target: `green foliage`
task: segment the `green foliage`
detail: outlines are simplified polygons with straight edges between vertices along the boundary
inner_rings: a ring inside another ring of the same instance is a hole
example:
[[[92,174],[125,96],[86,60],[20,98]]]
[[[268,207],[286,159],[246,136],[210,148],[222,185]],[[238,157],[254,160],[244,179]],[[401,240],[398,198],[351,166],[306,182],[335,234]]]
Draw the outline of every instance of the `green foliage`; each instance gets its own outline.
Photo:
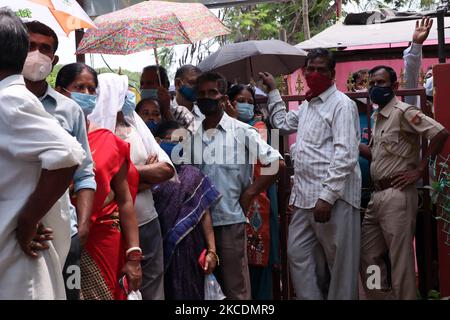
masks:
[[[219,17],[231,31],[229,35],[216,38],[215,42],[222,46],[227,43],[232,43],[251,40],[279,39],[279,33],[282,29],[286,30],[287,42],[291,44],[297,44],[305,39],[303,27],[303,13],[302,0],[292,0],[282,2],[264,3],[253,5],[244,5],[229,7],[219,11]],[[311,37],[336,23],[336,4],[334,0],[308,0],[308,17]],[[426,10],[434,8],[440,0],[342,0],[343,5],[351,4],[357,7],[357,11],[364,11],[373,10],[383,6],[402,11],[409,10]],[[185,50],[182,58],[178,60],[178,65],[189,63],[195,64],[199,62],[210,53],[210,49],[215,41],[206,43],[196,43]],[[341,15],[345,16],[347,13],[343,11]]]
[[[64,65],[61,65],[57,64],[59,65],[54,66],[53,70],[47,78],[47,84],[48,82],[53,89],[55,87],[56,77],[59,71],[62,67]]]
[[[174,51],[172,47],[161,47],[163,48],[158,48],[158,53],[159,64],[166,69],[168,73],[169,79],[173,76],[170,71],[171,71],[171,67],[174,62]]]
[[[430,300],[440,300],[441,296],[440,297],[440,292],[435,290],[430,290],[428,293],[428,297],[426,297]]]
[[[119,73],[123,75],[127,75],[129,80],[129,85],[135,88],[139,88],[140,82],[140,77],[141,73],[139,72],[134,72],[124,69],[113,69],[114,73]],[[47,78],[47,81],[54,89],[55,85],[56,77],[59,71],[63,66],[58,64],[53,69],[51,73]],[[106,68],[99,68],[101,69],[96,69],[96,70],[98,74],[105,73],[110,73],[111,71],[110,69]]]
[[[450,192],[449,194],[450,186],[450,154],[445,158],[439,155],[435,160],[430,163],[430,167],[431,167],[433,171],[433,175],[437,178],[431,185],[431,187],[427,187],[427,189],[431,189],[431,195],[432,203],[436,205],[438,210],[438,214],[435,219],[442,221],[442,227],[441,232],[445,233],[444,238],[444,243],[450,247]]]
[[[224,23],[231,29],[231,33],[227,38],[227,42],[237,42],[249,40],[259,40],[275,38],[279,39],[279,29],[285,29],[287,33],[287,43],[296,44],[304,40],[303,23],[303,15],[302,0],[292,0],[280,3],[268,3],[253,5],[232,7],[224,10]],[[311,34],[313,36],[336,22],[336,6],[335,1],[325,0],[308,0],[309,10],[308,14]],[[381,7],[388,7],[394,9],[403,11],[407,10],[432,9],[440,0],[342,0],[343,5],[350,3],[359,6],[361,11],[368,10],[372,10]],[[347,13],[343,12],[344,17]]]
[[[136,88],[139,88],[140,84],[140,78],[141,72],[134,72],[124,69],[113,69],[114,73],[116,73],[127,76],[129,81],[129,86]],[[98,74],[105,73],[111,73],[111,70],[108,68],[98,68],[96,70]]]
[[[295,0],[281,3],[267,3],[256,5],[229,8],[225,10],[224,23],[233,31],[226,41],[230,42],[236,42],[250,40],[259,40],[275,38],[279,38],[279,29],[285,29],[287,33],[287,41],[292,44],[297,43],[304,39],[302,17],[302,0]],[[334,23],[336,18],[334,2],[327,0],[308,0],[310,8],[309,13],[309,18],[312,35],[319,32],[328,26]],[[349,0],[344,0],[345,3]]]

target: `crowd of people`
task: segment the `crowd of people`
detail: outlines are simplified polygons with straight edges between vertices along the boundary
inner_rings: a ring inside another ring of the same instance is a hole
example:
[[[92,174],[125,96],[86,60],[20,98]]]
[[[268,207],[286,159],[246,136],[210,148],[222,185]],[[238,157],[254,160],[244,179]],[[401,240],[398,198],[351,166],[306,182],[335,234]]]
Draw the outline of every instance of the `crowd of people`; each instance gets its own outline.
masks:
[[[291,277],[297,299],[358,299],[360,278],[368,298],[412,299],[416,298],[413,243],[417,205],[416,182],[427,168],[427,159],[439,153],[449,134],[444,127],[411,104],[399,101],[394,94],[399,85],[395,71],[388,66],[378,66],[367,71],[369,97],[377,106],[372,140],[362,144],[357,103],[338,90],[334,83],[336,59],[328,49],[315,49],[308,53],[304,74],[309,90],[299,110],[288,111],[271,73],[258,73],[268,90],[267,117],[256,101],[254,88],[244,84],[230,84],[221,74],[203,71],[192,65],[180,66],[175,75],[175,97],[169,94],[170,81],[163,66],[148,66],[142,70],[139,95],[131,89],[126,76],[109,73],[99,74],[86,64],[78,63],[67,64],[58,71],[54,88],[45,80],[58,62],[58,38],[51,28],[38,21],[24,23],[9,10],[0,9],[0,154],[2,176],[0,184],[0,299],[78,299],[123,300],[131,293],[139,293],[144,300],[203,300],[205,296],[205,276],[214,273],[226,299],[266,299],[271,297],[271,267],[278,259],[278,232],[277,179],[285,164],[281,154],[270,143],[273,128],[283,135],[296,132],[297,136],[293,155],[295,174],[290,204],[294,209],[288,235],[288,254]],[[365,196],[367,209],[361,223],[362,186],[359,156],[366,158],[375,192]],[[380,286],[370,286],[368,269],[378,265],[382,276]],[[419,159],[420,136],[430,139],[428,153]],[[390,282],[385,257],[390,259]]]

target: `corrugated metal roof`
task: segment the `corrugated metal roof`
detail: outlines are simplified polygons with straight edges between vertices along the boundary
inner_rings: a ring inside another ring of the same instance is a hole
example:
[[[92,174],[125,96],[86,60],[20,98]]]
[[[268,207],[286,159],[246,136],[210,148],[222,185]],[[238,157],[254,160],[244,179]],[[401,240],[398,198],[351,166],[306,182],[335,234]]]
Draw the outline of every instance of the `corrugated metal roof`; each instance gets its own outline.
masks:
[[[406,21],[361,25],[345,25],[340,22],[328,28],[311,38],[296,45],[296,47],[305,50],[317,48],[339,48],[372,45],[390,44],[406,42],[412,41],[412,35],[415,28],[415,24],[416,20],[408,20]],[[427,40],[437,40],[437,23],[436,18],[433,18],[433,26]],[[445,38],[450,39],[450,29],[445,28]],[[445,17],[445,26],[450,27],[450,17]]]

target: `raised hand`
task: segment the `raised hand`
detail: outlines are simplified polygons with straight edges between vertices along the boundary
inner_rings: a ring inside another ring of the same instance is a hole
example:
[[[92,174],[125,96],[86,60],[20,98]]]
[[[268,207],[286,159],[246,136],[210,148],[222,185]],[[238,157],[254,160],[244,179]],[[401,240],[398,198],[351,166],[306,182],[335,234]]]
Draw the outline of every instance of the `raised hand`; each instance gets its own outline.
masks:
[[[413,35],[413,43],[421,44],[425,43],[424,42],[427,38],[430,32],[431,28],[433,24],[433,20],[428,17],[424,17],[420,20],[422,21],[417,20],[416,23],[415,29]]]
[[[274,77],[270,73],[266,72],[261,72],[257,75],[263,80],[263,84],[266,85],[269,91],[276,89],[276,83]]]

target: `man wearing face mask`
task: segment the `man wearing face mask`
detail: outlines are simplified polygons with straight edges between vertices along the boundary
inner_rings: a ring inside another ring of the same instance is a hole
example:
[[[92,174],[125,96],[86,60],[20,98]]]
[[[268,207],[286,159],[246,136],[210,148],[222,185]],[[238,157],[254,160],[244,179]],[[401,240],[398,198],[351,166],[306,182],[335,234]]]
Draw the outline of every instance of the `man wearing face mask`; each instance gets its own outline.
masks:
[[[399,101],[395,95],[398,85],[396,72],[388,66],[377,66],[369,71],[369,94],[371,101],[379,106],[375,122],[373,138],[368,146],[360,145],[361,154],[371,161],[370,169],[375,191],[372,195],[362,226],[361,243],[361,275],[364,288],[369,299],[416,299],[416,281],[413,243],[418,205],[418,197],[415,184],[427,169],[429,159],[434,157],[441,151],[450,133],[440,124],[413,106]],[[372,274],[367,270],[374,265],[381,269],[381,288],[368,288],[368,277]],[[420,162],[420,139],[421,135],[430,140],[427,152]],[[389,251],[392,287],[387,286],[387,271],[384,258]]]
[[[217,278],[226,297],[233,300],[245,300],[251,298],[251,291],[248,265],[246,231],[245,226],[247,213],[255,197],[267,189],[276,180],[279,167],[285,165],[279,152],[271,147],[261,138],[256,129],[240,121],[230,117],[224,112],[225,106],[228,102],[227,91],[227,82],[219,73],[208,72],[199,76],[196,83],[198,107],[205,117],[200,127],[188,143],[184,142],[183,157],[184,163],[198,165],[200,170],[211,179],[217,189],[222,195],[222,199],[215,205],[211,207],[211,212],[217,251],[211,253],[221,259],[217,271]],[[260,176],[253,180],[253,168],[257,159],[263,167]]]
[[[140,88],[141,100],[145,100],[148,99],[157,101],[159,105],[162,118],[166,121],[174,121],[174,117],[171,111],[171,97],[169,91],[170,84],[166,69],[161,66],[152,65],[144,68],[141,75],[140,82]]]
[[[87,138],[85,120],[83,112],[79,105],[72,100],[55,91],[46,81],[46,77],[51,73],[53,67],[59,60],[55,54],[58,47],[58,39],[54,31],[47,26],[37,21],[26,23],[30,40],[29,52],[22,72],[27,87],[42,103],[46,111],[52,115],[59,121],[60,125],[80,143],[86,153],[86,157],[73,176],[74,186],[74,191],[77,195],[78,211],[70,204],[72,244],[66,263],[66,267],[79,264],[80,246],[87,241],[89,229],[89,223],[96,186],[92,158]],[[78,93],[71,94],[75,101],[92,108],[95,106],[95,91],[84,94]],[[65,287],[68,299],[79,299],[79,290]],[[66,280],[70,275],[65,267],[63,276]]]
[[[360,141],[358,111],[354,102],[336,88],[334,83],[336,63],[332,52],[326,49],[315,49],[308,52],[304,74],[309,89],[306,94],[306,100],[297,110],[286,112],[286,107],[274,85],[273,77],[266,73],[260,75],[270,90],[269,95],[272,101],[268,106],[271,124],[283,134],[289,134],[297,131],[296,147],[293,155],[295,171],[294,180],[290,203],[295,208],[289,228],[288,255],[292,278],[297,298],[305,300],[342,299],[357,299],[360,240],[360,212],[361,174],[358,164],[358,146]]]
[[[192,65],[184,65],[177,70],[175,76],[175,82],[176,94],[175,99],[172,100],[171,109],[174,118],[180,125],[191,133],[195,133],[200,126],[205,117],[200,111],[195,101],[196,101],[195,83],[198,77],[201,73],[200,69]]]

